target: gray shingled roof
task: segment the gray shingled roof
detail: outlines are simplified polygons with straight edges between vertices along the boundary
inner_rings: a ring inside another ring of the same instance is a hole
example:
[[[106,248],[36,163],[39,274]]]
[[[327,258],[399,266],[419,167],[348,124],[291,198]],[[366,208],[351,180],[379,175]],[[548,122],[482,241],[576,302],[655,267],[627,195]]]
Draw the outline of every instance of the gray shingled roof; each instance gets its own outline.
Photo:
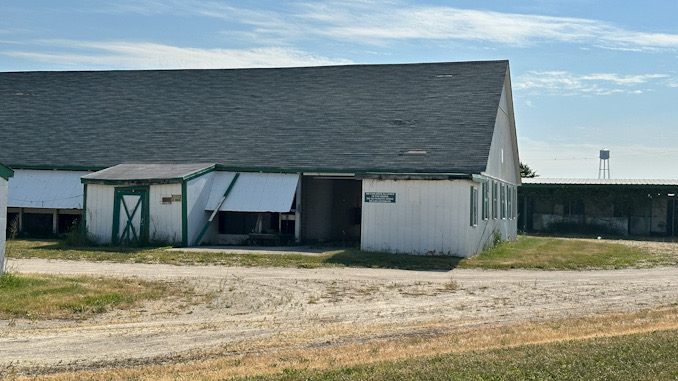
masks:
[[[123,163],[217,163],[225,167],[317,171],[363,171],[479,173],[485,170],[502,88],[508,68],[506,61],[388,65],[365,65],[272,69],[129,71],[67,72],[0,72],[0,160],[14,167],[34,166],[103,168]],[[402,155],[405,151],[422,151],[427,154]]]

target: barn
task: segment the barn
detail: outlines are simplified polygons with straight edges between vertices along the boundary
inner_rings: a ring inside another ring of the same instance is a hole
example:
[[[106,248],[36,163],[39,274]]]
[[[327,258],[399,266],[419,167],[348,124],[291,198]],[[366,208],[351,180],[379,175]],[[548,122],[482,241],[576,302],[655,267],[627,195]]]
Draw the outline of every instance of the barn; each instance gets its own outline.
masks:
[[[490,245],[496,237],[514,239],[517,229],[518,155],[508,60],[467,62],[260,69],[0,73],[1,123],[0,139],[9,143],[0,158],[17,171],[9,190],[10,214],[22,220],[22,227],[35,226],[38,219],[56,234],[77,215],[91,237],[102,243],[129,244],[146,240],[183,245],[257,243],[317,242],[357,244],[365,250],[397,253],[471,255]]]
[[[5,248],[7,225],[6,211],[7,207],[7,199],[8,181],[14,174],[13,170],[1,163],[0,164],[0,275],[2,275],[4,271],[5,255]]]

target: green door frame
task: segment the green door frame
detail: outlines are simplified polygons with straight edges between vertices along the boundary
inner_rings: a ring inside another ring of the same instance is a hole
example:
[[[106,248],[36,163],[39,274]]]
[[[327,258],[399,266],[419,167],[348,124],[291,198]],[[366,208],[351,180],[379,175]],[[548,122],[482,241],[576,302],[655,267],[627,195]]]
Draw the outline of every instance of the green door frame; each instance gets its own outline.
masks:
[[[149,201],[149,186],[136,186],[134,187],[116,187],[114,193],[114,208],[113,215],[112,236],[111,241],[114,246],[122,243],[127,238],[127,244],[132,243],[134,238],[137,244],[148,241]],[[120,237],[120,242],[118,242],[118,237],[120,225],[120,219],[121,203],[127,219],[127,223]],[[128,206],[124,200],[125,195],[141,196],[135,205]],[[139,232],[135,231],[131,221],[137,213],[141,213],[140,218]]]

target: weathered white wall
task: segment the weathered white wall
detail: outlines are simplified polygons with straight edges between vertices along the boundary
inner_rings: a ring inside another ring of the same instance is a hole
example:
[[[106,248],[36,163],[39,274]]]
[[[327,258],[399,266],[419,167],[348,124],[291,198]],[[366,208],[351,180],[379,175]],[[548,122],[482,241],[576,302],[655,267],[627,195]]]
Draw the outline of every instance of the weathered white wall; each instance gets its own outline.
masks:
[[[86,214],[85,218],[87,233],[91,239],[99,243],[111,243],[114,203],[114,186],[95,184],[87,184]]]
[[[482,187],[480,183],[466,180],[433,181],[395,180],[363,180],[363,194],[361,236],[361,249],[369,251],[381,251],[395,253],[453,255],[466,257],[477,253],[491,245],[494,231],[499,231],[504,239],[514,239],[517,226],[515,213],[510,217],[493,219],[490,209],[488,219],[482,218]],[[391,192],[396,194],[396,203],[365,203],[365,192]],[[476,226],[471,226],[471,186],[477,187],[478,222]]]
[[[212,213],[205,210],[211,192],[215,174],[213,171],[204,175],[189,181],[186,185],[187,195],[187,228],[188,236],[187,245],[192,246]],[[217,243],[219,239],[218,236],[218,221],[212,222],[208,231],[200,242],[208,242]],[[219,217],[215,216],[215,220]]]
[[[507,92],[507,85],[504,85],[501,98],[500,106],[497,114],[487,167],[484,174],[493,178],[501,180],[511,184],[517,184],[519,179],[519,173],[515,170],[518,166],[516,155],[514,153],[514,147],[517,143],[510,116],[513,113],[508,111],[513,108],[509,106]]]
[[[162,198],[182,194],[181,184],[164,184],[160,185],[150,185],[148,197],[149,205],[149,219],[148,224],[150,241],[163,241],[169,243],[180,243],[182,235],[182,202],[178,201],[162,204]],[[88,184],[87,189],[86,221],[87,231],[91,238],[100,243],[110,243],[113,227],[114,200],[116,187],[112,185]]]
[[[68,209],[83,209],[83,186],[80,177],[91,172],[83,171],[41,170],[17,169],[14,173],[14,177],[10,178],[9,182],[8,197],[9,201],[8,205],[12,207],[31,208]]]
[[[181,184],[163,184],[161,185],[151,185],[149,191],[149,240],[153,242],[164,242],[170,244],[180,244],[182,237],[182,201],[174,201],[170,203],[162,203],[162,198],[182,194],[182,189]]]
[[[4,271],[5,246],[6,242],[7,214],[7,200],[8,182],[4,178],[0,177],[0,275],[2,275]]]

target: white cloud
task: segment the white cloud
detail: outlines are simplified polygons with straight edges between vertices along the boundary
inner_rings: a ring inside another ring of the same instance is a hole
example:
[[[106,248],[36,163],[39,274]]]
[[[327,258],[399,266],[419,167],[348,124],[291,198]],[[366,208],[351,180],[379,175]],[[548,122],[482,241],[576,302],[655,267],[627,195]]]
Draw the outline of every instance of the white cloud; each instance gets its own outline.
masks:
[[[571,95],[606,95],[618,93],[639,94],[644,91],[633,87],[654,80],[665,78],[669,75],[659,74],[621,75],[613,73],[599,73],[580,75],[565,71],[531,71],[523,75],[517,76],[514,80],[514,88],[528,94]]]
[[[462,40],[506,44],[512,46],[528,46],[537,44],[561,42],[581,44],[592,47],[637,51],[678,48],[678,34],[644,32],[631,30],[603,21],[591,19],[543,16],[532,14],[506,13],[485,10],[463,9],[444,6],[411,5],[407,2],[395,0],[389,1],[360,0],[288,3],[281,3],[275,11],[255,10],[256,2],[249,8],[236,7],[213,1],[193,0],[162,2],[151,0],[136,0],[132,3],[114,6],[116,10],[146,14],[161,13],[189,14],[218,18],[250,26],[258,41],[264,41],[285,39],[292,40],[314,36],[366,44],[380,45],[396,40],[422,39],[427,40]]]
[[[52,48],[61,47],[70,52],[41,52],[11,51],[3,53],[10,56],[19,57],[69,66],[86,66],[98,69],[106,68],[165,69],[191,68],[196,69],[219,68],[271,67],[315,66],[341,64],[350,64],[348,60],[327,58],[313,55],[297,49],[274,47],[247,49],[208,49],[186,48],[150,43],[126,42],[90,42],[63,40],[42,41]],[[82,53],[71,53],[73,49],[82,50]]]

